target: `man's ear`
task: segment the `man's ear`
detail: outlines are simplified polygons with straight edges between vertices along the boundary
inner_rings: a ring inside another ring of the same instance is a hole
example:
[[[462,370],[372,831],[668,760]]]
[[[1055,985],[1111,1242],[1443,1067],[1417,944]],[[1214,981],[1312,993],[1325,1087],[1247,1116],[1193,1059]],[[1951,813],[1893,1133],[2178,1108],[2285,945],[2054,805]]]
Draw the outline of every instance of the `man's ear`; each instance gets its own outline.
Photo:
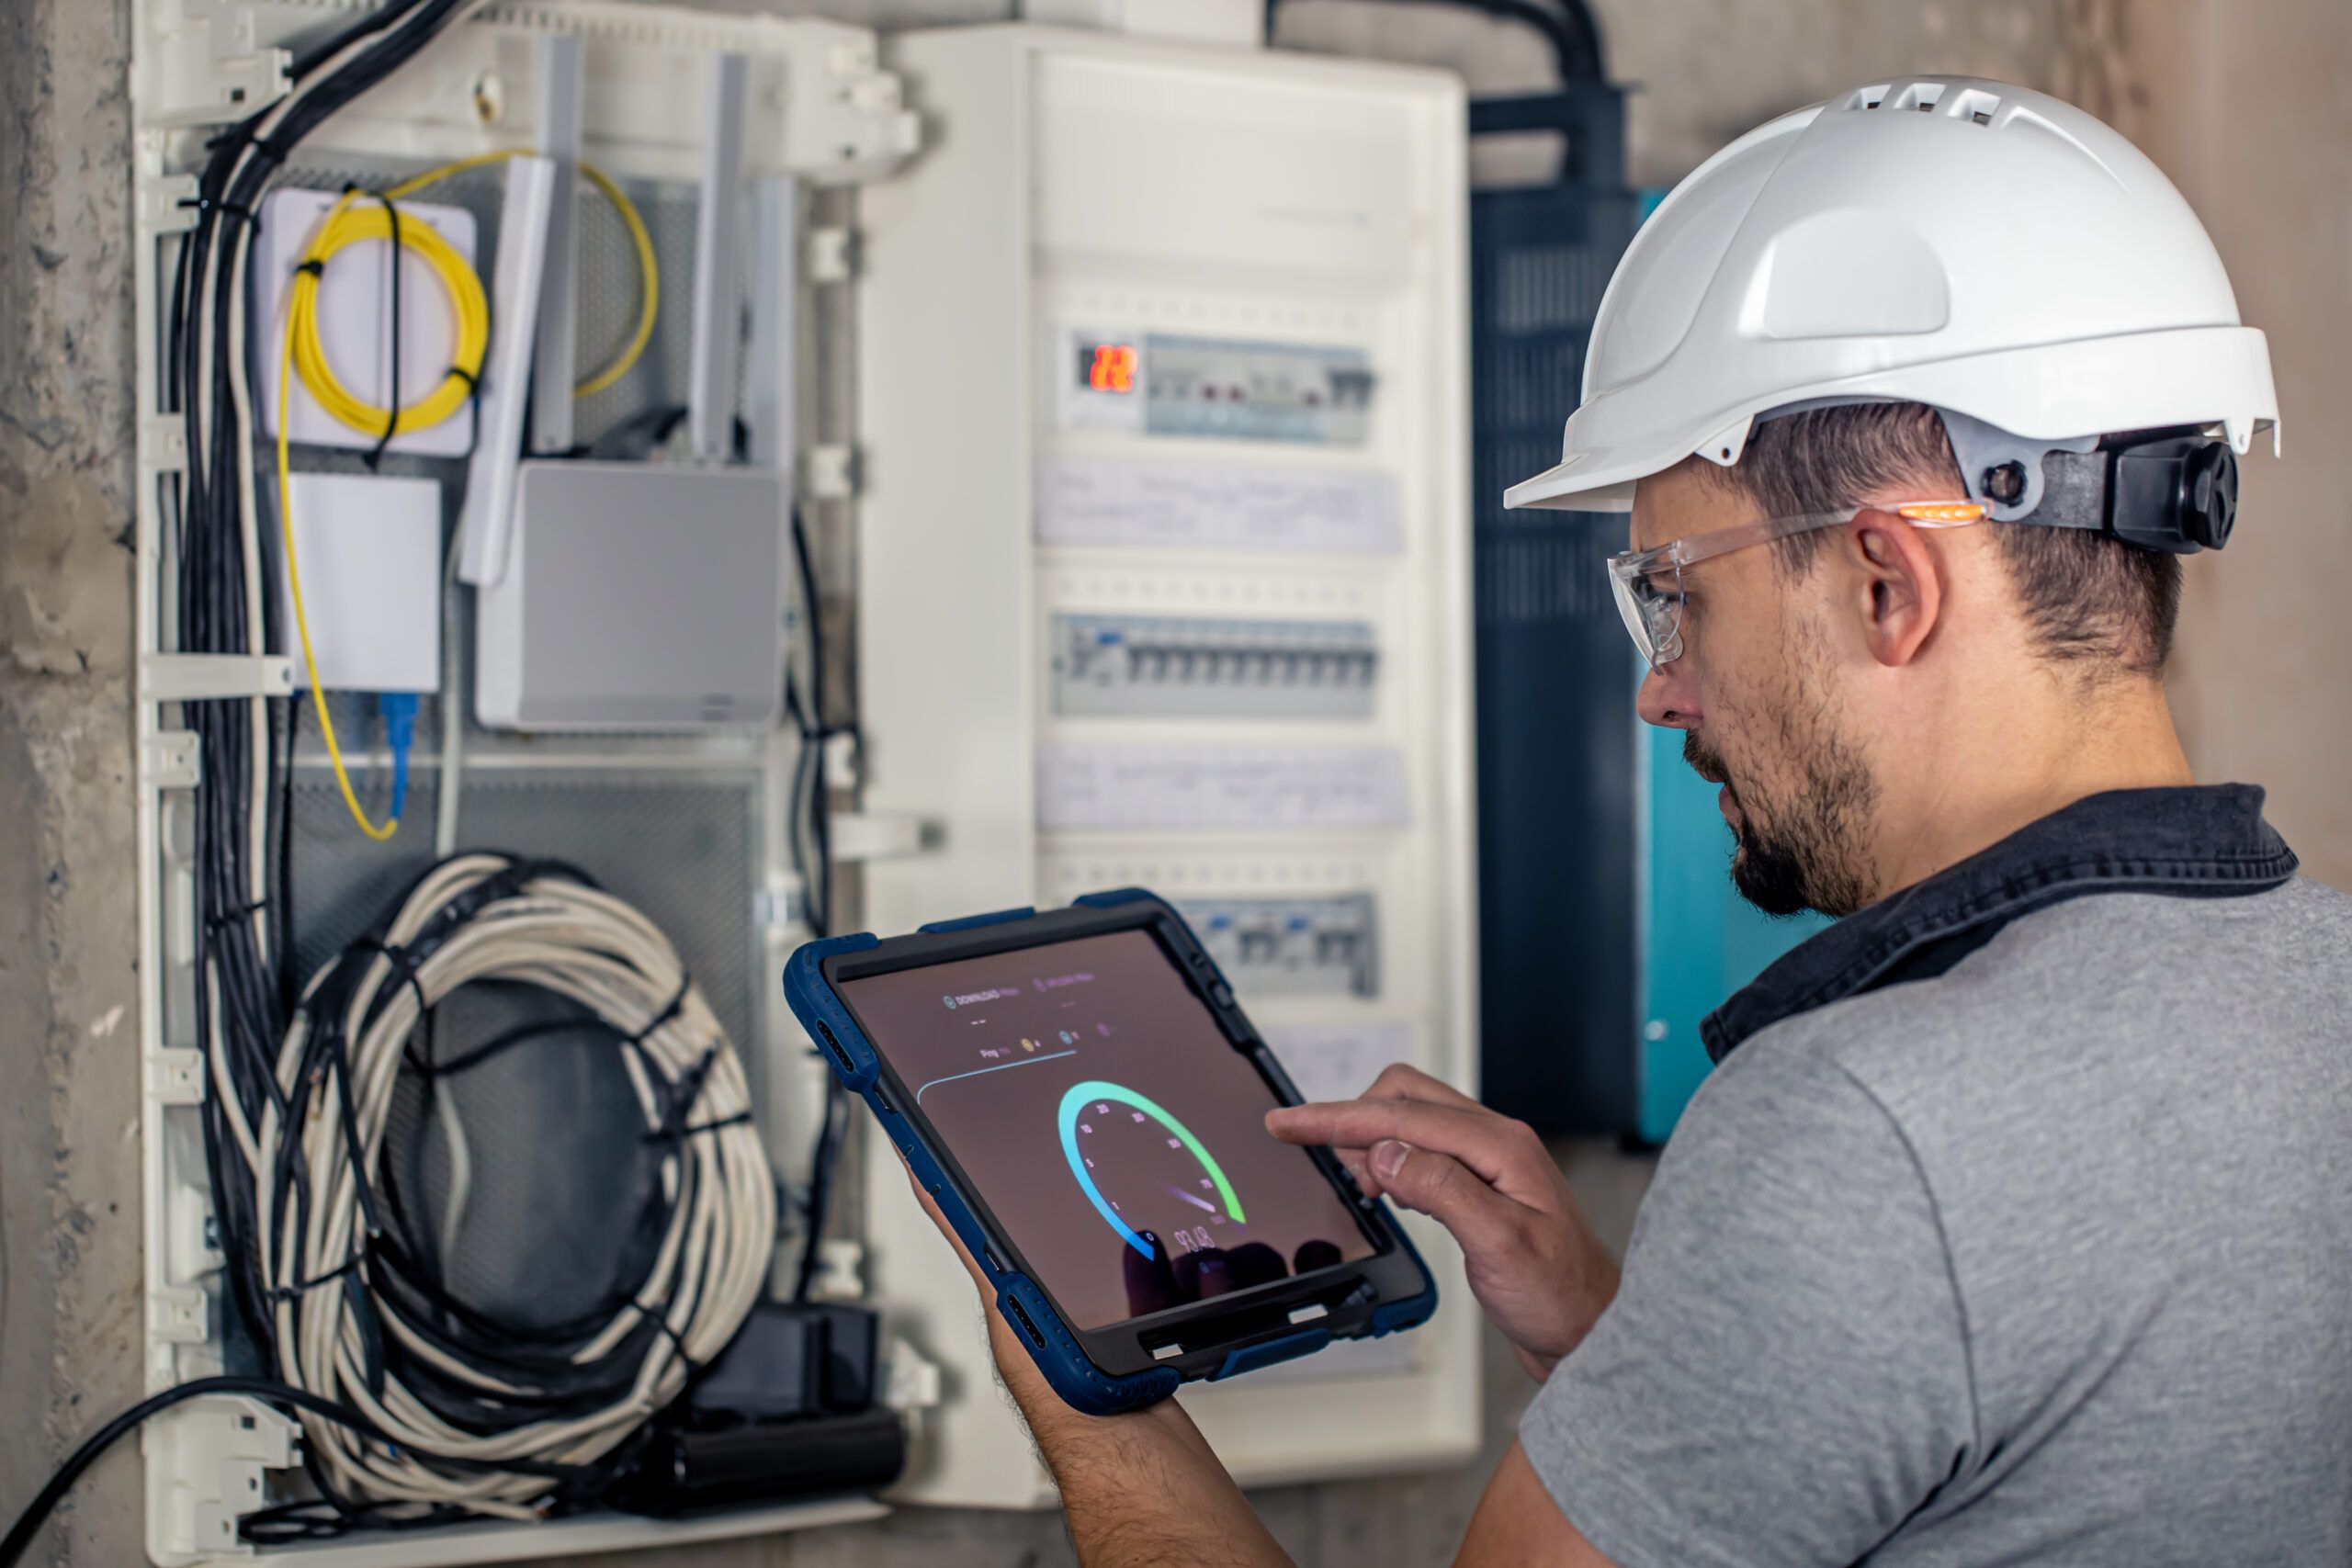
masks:
[[[1939,624],[1945,578],[1942,556],[1922,529],[1895,513],[1872,508],[1860,511],[1849,527],[1859,577],[1860,602],[1866,641],[1872,657],[1883,666],[1898,669],[1910,663],[1924,647]]]

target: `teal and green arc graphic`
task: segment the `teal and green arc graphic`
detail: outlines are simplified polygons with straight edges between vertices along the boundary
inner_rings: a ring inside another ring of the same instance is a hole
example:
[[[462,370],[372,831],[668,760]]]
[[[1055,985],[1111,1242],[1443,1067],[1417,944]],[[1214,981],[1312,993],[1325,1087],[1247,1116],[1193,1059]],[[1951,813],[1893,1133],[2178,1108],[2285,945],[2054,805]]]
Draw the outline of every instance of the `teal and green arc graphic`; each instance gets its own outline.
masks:
[[[1080,1152],[1077,1140],[1080,1117],[1089,1100],[1123,1104],[1153,1119],[1183,1145],[1213,1182],[1228,1215],[1238,1224],[1246,1218],[1231,1184],[1216,1159],[1184,1124],[1153,1100],[1133,1089],[1103,1080],[1088,1080],[1071,1086],[1063,1096],[1057,1111],[1060,1141],[1073,1175],[1098,1213],[1129,1245],[1148,1259],[1158,1256],[1152,1243],[1131,1226],[1102,1194]]]

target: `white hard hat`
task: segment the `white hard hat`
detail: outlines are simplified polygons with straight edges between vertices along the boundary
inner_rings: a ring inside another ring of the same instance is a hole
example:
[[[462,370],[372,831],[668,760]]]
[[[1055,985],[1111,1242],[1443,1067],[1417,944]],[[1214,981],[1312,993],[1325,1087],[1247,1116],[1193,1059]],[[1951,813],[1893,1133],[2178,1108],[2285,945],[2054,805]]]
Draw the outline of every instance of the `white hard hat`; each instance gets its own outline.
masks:
[[[2216,426],[2238,453],[2278,417],[2265,335],[2241,324],[2233,292],[2209,236],[2177,190],[2147,157],[2098,118],[2044,94],[1964,77],[1914,77],[1871,85],[1771,121],[1731,143],[1680,183],[1644,225],[1617,268],[1593,321],[1581,405],[1566,422],[1561,463],[1508,491],[1507,505],[1609,511],[1630,507],[1634,483],[1697,454],[1726,466],[1738,458],[1757,417],[1798,403],[1887,400],[1922,402],[2043,446],[2122,431]]]

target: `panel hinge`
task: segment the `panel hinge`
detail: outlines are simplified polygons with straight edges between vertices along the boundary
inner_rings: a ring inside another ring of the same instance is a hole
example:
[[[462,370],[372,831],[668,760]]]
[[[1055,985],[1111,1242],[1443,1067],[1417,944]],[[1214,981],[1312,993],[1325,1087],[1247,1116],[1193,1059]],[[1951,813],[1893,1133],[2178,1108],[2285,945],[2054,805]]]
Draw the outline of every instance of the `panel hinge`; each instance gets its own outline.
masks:
[[[884,1356],[882,1404],[903,1414],[933,1408],[940,1404],[944,1394],[942,1368],[915,1350],[907,1341],[894,1336],[889,1339]]]
[[[147,1058],[147,1092],[157,1103],[168,1106],[187,1106],[200,1103],[205,1096],[202,1052],[192,1048],[163,1047],[151,1052]]]
[[[293,1420],[259,1400],[218,1396],[182,1405],[159,1416],[151,1429],[150,1445],[161,1440],[170,1480],[156,1497],[157,1513],[150,1521],[152,1536],[175,1554],[171,1561],[252,1562],[252,1550],[239,1541],[239,1520],[262,1506],[268,1472],[288,1470],[300,1462],[297,1442],[300,1429]]]
[[[180,1344],[201,1344],[209,1337],[209,1299],[204,1289],[195,1286],[163,1286],[151,1292],[148,1298],[150,1340]]]
[[[909,857],[936,848],[943,838],[937,823],[911,814],[835,813],[829,820],[829,842],[833,860],[841,863]]]
[[[807,274],[811,281],[824,285],[850,281],[858,271],[862,256],[862,241],[857,231],[845,226],[813,228],[808,239]]]
[[[141,683],[144,699],[153,702],[177,702],[289,696],[294,690],[290,658],[276,655],[189,654],[149,654],[141,659]]]
[[[198,219],[198,181],[194,174],[156,175],[138,181],[136,221],[141,230],[153,235],[184,231],[193,228]]]
[[[862,458],[856,448],[846,445],[826,445],[811,448],[808,454],[806,471],[809,495],[815,499],[830,501],[850,499],[858,493],[862,480]]]
[[[804,892],[795,877],[789,884],[755,889],[753,895],[752,917],[756,927],[773,932],[786,932],[805,928],[807,910]]]
[[[179,472],[185,470],[187,455],[185,417],[177,413],[152,416],[143,422],[139,445],[139,458],[150,473]]]
[[[797,24],[790,46],[783,51],[786,73],[781,101],[784,113],[783,163],[786,170],[825,185],[843,185],[887,175],[916,152],[922,141],[922,120],[905,106],[899,77],[880,66],[876,35],[866,28],[811,20]]]
[[[192,789],[200,782],[201,739],[194,731],[170,728],[149,737],[145,767],[149,782],[157,789]]]
[[[140,124],[151,127],[184,127],[240,120],[276,101],[288,92],[291,51],[259,44],[260,6],[225,0],[180,0],[153,7],[154,26],[145,61],[137,111]]]

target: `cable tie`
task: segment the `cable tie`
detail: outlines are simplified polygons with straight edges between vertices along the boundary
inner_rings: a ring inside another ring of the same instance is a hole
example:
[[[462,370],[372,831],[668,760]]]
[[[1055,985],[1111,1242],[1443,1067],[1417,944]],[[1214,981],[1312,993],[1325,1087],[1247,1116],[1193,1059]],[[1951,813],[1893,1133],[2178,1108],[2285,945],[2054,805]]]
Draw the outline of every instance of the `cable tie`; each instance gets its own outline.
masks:
[[[247,140],[250,150],[267,170],[273,171],[283,164],[291,148],[268,137],[251,136]]]
[[[399,982],[406,984],[414,992],[421,1015],[429,1014],[432,1004],[423,987],[417,973],[424,959],[413,953],[409,948],[364,936],[354,942],[353,946],[379,953],[393,966]]]
[[[324,258],[312,257],[297,265],[292,270],[297,274],[309,274],[314,278],[322,278],[324,268]]]
[[[662,1131],[673,1144],[688,1135],[682,1130],[698,1100],[721,1043],[718,1039],[708,1043],[696,1060],[673,1081],[673,1094]]]
[[[334,1269],[295,1285],[275,1287],[264,1292],[264,1299],[273,1304],[298,1299],[311,1291],[340,1280],[356,1270],[364,1260],[366,1255],[364,1247],[353,1254]]]
[[[664,1129],[649,1132],[643,1135],[643,1142],[650,1145],[681,1143],[691,1137],[752,1122],[755,1119],[748,1110],[726,1117],[697,1124],[673,1129]]]
[[[175,205],[178,208],[196,210],[200,216],[210,213],[251,222],[256,218],[252,209],[206,196],[199,195],[194,197],[182,198]]]
[[[234,925],[268,908],[268,899],[254,900],[232,909],[209,914],[206,919],[207,931],[216,931]]]
[[[682,1336],[667,1322],[665,1314],[656,1312],[633,1298],[629,1304],[646,1321],[650,1323],[662,1335],[672,1342],[690,1383],[699,1375],[702,1369],[701,1363],[690,1355]]]
[[[480,378],[474,373],[458,365],[451,364],[447,368],[446,375],[458,378],[465,382],[470,393],[478,391],[480,387]]]
[[[623,1043],[631,1046],[641,1046],[649,1036],[676,1018],[693,984],[691,975],[682,970],[681,979],[678,988],[660,1012],[635,1033],[623,1036]],[[706,1052],[705,1063],[709,1058]]]
[[[430,923],[435,929],[451,929],[469,922],[491,904],[523,895],[525,884],[538,874],[540,863],[510,860],[507,864],[448,900]]]

